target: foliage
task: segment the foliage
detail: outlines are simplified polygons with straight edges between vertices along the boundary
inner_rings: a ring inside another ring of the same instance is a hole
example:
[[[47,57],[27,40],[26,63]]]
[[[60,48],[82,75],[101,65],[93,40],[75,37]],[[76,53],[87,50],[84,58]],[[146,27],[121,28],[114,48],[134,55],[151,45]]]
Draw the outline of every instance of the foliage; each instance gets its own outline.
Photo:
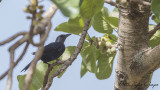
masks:
[[[79,13],[79,4],[80,0],[52,0],[53,3],[55,3],[64,15],[71,18],[75,18]]]
[[[149,45],[153,48],[158,45],[160,44],[160,31],[158,30],[151,38],[149,42]],[[155,26],[156,25],[149,25],[149,30],[152,30]]]
[[[88,19],[90,19],[96,14],[100,11],[103,6],[104,2],[104,0],[83,0],[82,4],[80,8],[80,15],[85,18]]]
[[[160,0],[152,0],[151,7],[152,13],[155,15],[152,16],[152,20],[153,20],[157,23],[159,23],[160,21],[160,8],[159,10],[160,6],[160,3],[159,5],[160,1]],[[152,48],[158,45],[159,43],[160,45],[160,31],[158,30],[152,37],[149,42],[149,44]],[[149,25],[149,30],[152,30],[155,26],[156,25]]]
[[[69,19],[68,22],[65,22],[61,24],[55,28],[55,31],[61,31],[74,34],[78,35],[79,34],[82,32],[84,25],[84,19],[79,16],[73,19]]]
[[[151,9],[154,14],[156,18],[156,19],[153,20],[157,23],[160,22],[160,8],[159,10],[160,6],[160,0],[152,0],[151,7]]]
[[[95,73],[96,77],[99,79],[104,79],[108,78],[111,74],[112,71],[113,61],[115,54],[115,52],[111,51],[111,46],[108,46],[108,47],[104,44],[102,44],[97,47],[98,43],[93,45],[91,45],[87,42],[85,42],[83,46],[83,48],[81,52],[82,59],[81,70],[81,77],[83,77],[87,71],[92,72],[90,73]]]
[[[93,28],[97,31],[101,33],[105,33],[110,34],[113,32],[112,30],[117,28],[118,26],[118,18],[110,16],[109,13],[108,9],[105,7],[103,7],[101,11],[92,18],[92,22]]]

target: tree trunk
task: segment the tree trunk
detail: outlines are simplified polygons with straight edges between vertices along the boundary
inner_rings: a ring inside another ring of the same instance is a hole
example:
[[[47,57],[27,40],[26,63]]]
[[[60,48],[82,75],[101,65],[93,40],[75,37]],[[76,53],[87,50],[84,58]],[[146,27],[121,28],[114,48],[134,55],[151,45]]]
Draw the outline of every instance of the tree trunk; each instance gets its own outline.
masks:
[[[141,5],[137,3],[131,2],[127,2],[126,4],[128,5],[123,5],[125,4],[121,2],[118,8],[119,8],[119,23],[118,36],[119,34],[118,43],[118,53],[116,71],[115,86],[115,90],[146,90],[148,87],[149,82],[150,84],[150,78],[151,72],[145,73],[145,75],[144,76],[143,70],[141,66],[143,64],[141,64],[144,58],[143,55],[149,48],[148,41],[149,41],[148,30],[149,21],[150,11],[150,6]]]

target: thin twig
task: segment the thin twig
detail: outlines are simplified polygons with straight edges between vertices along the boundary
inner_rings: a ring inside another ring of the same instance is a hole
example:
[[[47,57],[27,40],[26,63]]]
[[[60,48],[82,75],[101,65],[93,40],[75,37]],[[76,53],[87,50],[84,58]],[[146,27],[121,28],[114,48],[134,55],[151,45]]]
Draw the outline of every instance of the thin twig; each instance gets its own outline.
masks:
[[[104,0],[104,2],[110,4],[112,6],[114,6],[118,8],[118,4],[117,6],[116,2],[114,2],[111,0]]]
[[[18,41],[13,45],[9,48],[9,51],[13,51],[18,47],[25,42],[27,42],[28,36],[28,34],[26,34],[23,38]]]
[[[14,55],[15,49],[25,42],[26,38],[23,37],[22,39],[18,41],[13,45],[9,48],[10,56],[10,68],[8,74],[8,78],[7,83],[6,90],[10,90],[12,85],[12,74],[14,66]]]
[[[29,44],[29,42],[27,42],[25,47],[24,48],[23,52],[22,53],[15,63],[14,66],[15,67],[23,57],[25,54],[28,48]]]
[[[20,32],[11,37],[6,40],[5,40],[2,42],[0,42],[0,46],[10,42],[19,36],[24,35],[28,32]]]
[[[36,16],[37,10],[36,8],[35,10],[33,10],[31,14],[32,14],[32,18],[30,27],[29,36],[29,40],[32,45],[34,45],[34,43],[32,39],[33,39],[34,33],[33,35],[34,26],[35,28],[34,21],[36,20]],[[33,1],[36,3],[34,3],[37,8],[38,5],[38,1],[36,0]],[[34,0],[30,0],[32,1]]]
[[[155,27],[153,30],[149,31],[148,36],[149,34],[149,38],[151,38],[156,32],[156,31],[160,29],[160,21]]]
[[[87,34],[89,38],[89,40],[91,43],[91,45],[94,41],[90,36],[88,32],[87,33]]]
[[[80,52],[84,42],[87,32],[89,28],[90,20],[86,20],[85,22],[85,26],[84,26],[82,34],[76,49],[75,50],[71,57],[66,61],[65,60],[65,64],[59,69],[53,73],[49,79],[49,80],[46,85],[44,89],[43,87],[43,90],[48,90],[52,83],[53,79],[53,78],[57,76],[65,70],[68,66],[72,64],[72,63],[77,57]]]
[[[16,66],[23,57],[24,56],[29,45],[28,41],[22,53],[15,63],[14,64],[14,68]],[[1,74],[0,80],[4,78],[8,73],[9,72],[9,68],[2,76]]]
[[[49,33],[51,29],[51,25],[52,27],[51,22],[47,23],[49,24],[48,27],[48,29],[45,35],[41,40],[39,43],[34,43],[32,40],[32,45],[37,46],[39,46],[43,44],[47,38]]]

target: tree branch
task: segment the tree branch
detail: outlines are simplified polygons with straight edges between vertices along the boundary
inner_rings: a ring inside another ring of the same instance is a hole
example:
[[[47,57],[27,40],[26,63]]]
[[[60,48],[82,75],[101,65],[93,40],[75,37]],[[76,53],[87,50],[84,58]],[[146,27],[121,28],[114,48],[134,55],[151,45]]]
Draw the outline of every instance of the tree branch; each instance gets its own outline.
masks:
[[[31,14],[32,14],[32,18],[30,27],[29,36],[29,40],[32,45],[36,46],[33,41],[32,38],[33,40],[34,33],[33,35],[33,30],[36,25],[34,25],[34,21],[36,20],[36,16],[37,10],[35,10],[37,9],[33,10]],[[38,5],[38,1],[36,0],[30,0],[31,2],[31,6],[33,4],[36,8]],[[32,3],[33,2],[35,3]]]
[[[19,40],[13,45],[9,48],[9,52],[11,53],[11,52],[13,53],[9,55],[15,54],[14,53],[15,49],[19,47],[19,46],[25,42],[27,42],[28,37],[28,33],[26,31],[25,34],[23,38]],[[8,72],[10,71],[11,72],[14,70],[12,68],[16,67],[13,65],[15,64],[11,65],[10,64],[10,69],[5,72],[0,78],[0,80],[4,78],[7,74],[10,75],[12,75]],[[21,59],[21,57],[20,57],[17,62],[18,63]],[[15,37],[20,34],[17,34],[12,37],[16,36]],[[8,38],[6,41],[7,43],[9,40]],[[11,62],[12,62],[12,61],[10,58]],[[23,58],[23,53],[22,56]],[[7,78],[10,79],[12,78]],[[9,84],[9,79],[8,82]],[[27,45],[27,47],[28,47],[28,46]],[[19,61],[19,59],[20,59],[20,60]],[[14,63],[14,60],[13,61]],[[17,65],[17,64],[16,63],[16,65]],[[8,41],[7,41],[7,40],[8,40]],[[5,42],[5,41],[4,41],[4,42]]]
[[[132,74],[134,75],[132,76],[136,75],[139,76],[139,78],[138,76],[139,80],[144,79],[142,78],[148,74],[150,74],[154,71],[159,68],[160,64],[160,54],[159,56],[160,52],[160,45],[159,45],[154,48],[153,49],[149,48],[145,50],[144,50],[135,56],[135,57],[138,61],[135,62],[135,65],[133,65],[135,69]]]
[[[59,69],[53,73],[49,79],[49,80],[46,85],[44,89],[43,87],[43,90],[48,90],[52,83],[53,79],[53,78],[57,76],[61,73],[67,68],[68,68],[68,66],[72,64],[72,63],[77,57],[80,52],[84,42],[87,32],[89,28],[90,20],[86,20],[85,22],[85,26],[84,26],[82,34],[76,49],[75,50],[71,57],[66,61],[65,60],[65,64]]]
[[[160,21],[155,27],[153,30],[149,31],[148,36],[149,34],[149,38],[151,38],[157,31],[158,30],[160,29]]]
[[[2,42],[0,42],[0,46],[10,42],[19,36],[24,35],[28,32],[20,32],[16,34],[6,40],[5,40]]]
[[[37,46],[39,46],[43,44],[47,38],[52,26],[51,22],[48,22],[49,26],[48,24],[48,29],[46,33],[42,39],[41,39],[39,43],[34,43],[32,40],[32,45]]]
[[[16,66],[23,57],[25,54],[27,49],[28,49],[29,44],[28,41],[22,53],[15,63],[14,64],[14,68]],[[9,70],[9,68],[2,76],[1,74],[0,81],[2,79],[8,74]]]
[[[12,85],[12,74],[14,66],[14,55],[15,49],[25,42],[26,40],[27,39],[23,38],[22,39],[18,41],[13,45],[9,48],[10,56],[10,68],[8,74],[8,78],[7,83],[6,90],[10,90]]]
[[[146,73],[150,73],[154,71],[159,68],[160,64],[160,54],[159,56],[160,52],[160,45],[159,45],[154,48],[145,53],[144,58],[145,56],[143,63],[143,72],[141,73],[144,73],[143,75],[147,74]]]
[[[11,90],[12,80],[12,73],[14,65],[14,51],[12,51],[14,50],[10,51],[10,68],[8,74],[8,78],[7,83],[6,90]]]
[[[43,88],[45,88],[45,84],[46,85],[48,81],[48,77],[50,73],[54,67],[54,66],[64,64],[65,61],[57,60],[56,62],[50,65],[49,66],[45,74],[43,82]]]
[[[114,6],[118,8],[118,4],[117,6],[116,2],[114,2],[111,0],[104,0],[104,2],[110,4],[112,6]]]

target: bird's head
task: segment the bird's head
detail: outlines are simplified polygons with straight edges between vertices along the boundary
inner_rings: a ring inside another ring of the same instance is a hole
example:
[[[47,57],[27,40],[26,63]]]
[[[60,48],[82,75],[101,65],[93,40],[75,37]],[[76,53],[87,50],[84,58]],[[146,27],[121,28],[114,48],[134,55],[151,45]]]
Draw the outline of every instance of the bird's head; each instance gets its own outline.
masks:
[[[56,42],[60,42],[64,43],[64,42],[68,36],[72,35],[70,34],[63,34],[59,35],[56,39]]]

